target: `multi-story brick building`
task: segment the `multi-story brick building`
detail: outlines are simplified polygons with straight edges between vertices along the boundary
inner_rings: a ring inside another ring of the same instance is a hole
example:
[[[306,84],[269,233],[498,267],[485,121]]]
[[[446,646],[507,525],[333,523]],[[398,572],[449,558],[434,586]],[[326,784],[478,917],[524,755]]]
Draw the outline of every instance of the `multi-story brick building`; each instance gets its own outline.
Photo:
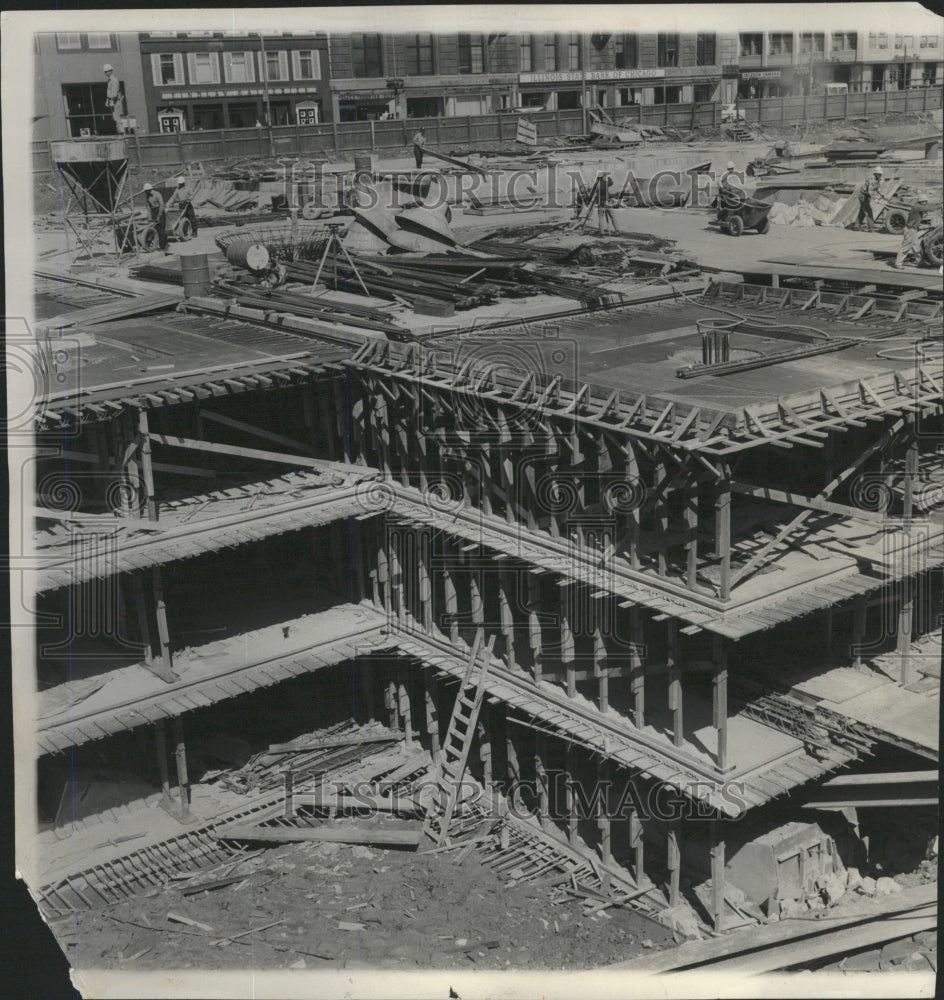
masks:
[[[249,127],[259,124],[279,125],[324,122],[329,103],[327,86],[327,34],[288,32],[265,34],[245,32],[192,31],[188,32],[152,32],[139,36],[149,132]]]
[[[737,39],[733,34],[542,33],[534,34],[381,35],[377,34],[338,35],[331,38],[331,92],[340,120],[366,119],[384,114],[411,117],[485,113],[519,106],[562,110],[590,106],[618,107],[633,104],[682,103],[722,99],[722,64],[736,61]]]
[[[146,129],[146,105],[138,36],[132,33],[49,32],[34,34],[34,123],[33,138],[37,140],[54,140],[115,132],[113,113],[106,107],[106,80],[103,67],[110,64],[125,96],[124,109],[127,128]]]
[[[817,93],[832,85],[845,85],[851,93],[936,85],[944,74],[944,66],[941,62],[943,37],[937,34],[901,34],[882,32],[826,31],[812,32],[783,31],[779,32],[740,32],[738,38],[738,93],[741,98],[765,97]]]

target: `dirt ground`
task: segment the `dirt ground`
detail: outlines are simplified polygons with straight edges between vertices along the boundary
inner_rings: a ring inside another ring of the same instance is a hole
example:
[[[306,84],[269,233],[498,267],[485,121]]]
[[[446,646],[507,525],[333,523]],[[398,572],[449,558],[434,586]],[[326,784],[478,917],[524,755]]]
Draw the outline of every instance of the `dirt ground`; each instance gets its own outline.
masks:
[[[672,932],[628,909],[612,908],[604,913],[584,918],[579,900],[553,905],[546,902],[547,887],[524,885],[505,889],[501,879],[473,855],[458,866],[441,855],[322,843],[282,845],[245,859],[231,874],[248,876],[243,882],[187,896],[174,884],[104,910],[79,913],[53,926],[74,968],[146,971],[171,968],[224,969],[252,967],[258,969],[517,969],[574,970],[596,967],[673,946]],[[168,919],[168,912],[205,925],[212,930]],[[222,877],[216,872],[199,877],[198,883]],[[244,935],[229,943],[213,944],[229,935]],[[249,935],[243,932],[279,922]]]

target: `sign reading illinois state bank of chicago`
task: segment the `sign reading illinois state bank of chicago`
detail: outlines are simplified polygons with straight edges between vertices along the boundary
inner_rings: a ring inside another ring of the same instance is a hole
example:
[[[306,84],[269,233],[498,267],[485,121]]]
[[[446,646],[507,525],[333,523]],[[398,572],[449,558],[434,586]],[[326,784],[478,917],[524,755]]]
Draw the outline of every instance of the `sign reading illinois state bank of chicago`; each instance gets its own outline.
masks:
[[[620,69],[580,71],[535,72],[527,72],[519,74],[519,84],[530,84],[592,81],[619,80],[655,79],[665,78],[665,68],[653,68],[651,69]]]

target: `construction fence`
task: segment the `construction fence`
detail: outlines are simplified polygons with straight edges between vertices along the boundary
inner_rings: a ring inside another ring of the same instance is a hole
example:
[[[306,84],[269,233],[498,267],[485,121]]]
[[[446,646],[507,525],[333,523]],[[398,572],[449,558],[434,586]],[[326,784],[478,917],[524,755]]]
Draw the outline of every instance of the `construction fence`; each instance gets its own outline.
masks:
[[[130,168],[146,170],[176,167],[191,162],[213,163],[255,157],[310,155],[329,150],[345,158],[359,153],[404,151],[417,128],[424,127],[430,147],[473,147],[486,149],[493,144],[515,141],[519,115],[505,113],[471,116],[247,128],[164,134],[133,134],[127,141]],[[797,122],[838,121],[854,118],[935,111],[943,106],[944,87],[866,93],[754,99],[739,101],[738,108],[745,121],[765,125],[789,125]],[[717,103],[633,106],[619,109],[617,120],[628,125],[669,126],[681,129],[721,125],[722,105]],[[536,125],[537,140],[581,134],[587,129],[583,110],[529,111],[527,118]],[[37,174],[50,174],[53,169],[50,142],[37,142],[32,145],[33,171]]]

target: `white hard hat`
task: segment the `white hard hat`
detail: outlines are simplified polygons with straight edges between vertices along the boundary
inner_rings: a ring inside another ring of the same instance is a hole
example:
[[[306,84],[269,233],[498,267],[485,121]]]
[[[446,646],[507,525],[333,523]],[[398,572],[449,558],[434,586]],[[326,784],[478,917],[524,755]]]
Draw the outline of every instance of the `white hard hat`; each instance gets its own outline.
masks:
[[[106,63],[103,67],[103,72],[113,71],[113,66],[110,64]]]
[[[153,188],[151,184],[146,182],[143,186],[143,191],[149,191],[153,190]]]
[[[726,168],[726,169],[730,170],[734,170],[735,168],[735,163],[732,161],[728,161]]]
[[[883,168],[880,166],[876,166],[873,171],[874,174],[883,174]]]

